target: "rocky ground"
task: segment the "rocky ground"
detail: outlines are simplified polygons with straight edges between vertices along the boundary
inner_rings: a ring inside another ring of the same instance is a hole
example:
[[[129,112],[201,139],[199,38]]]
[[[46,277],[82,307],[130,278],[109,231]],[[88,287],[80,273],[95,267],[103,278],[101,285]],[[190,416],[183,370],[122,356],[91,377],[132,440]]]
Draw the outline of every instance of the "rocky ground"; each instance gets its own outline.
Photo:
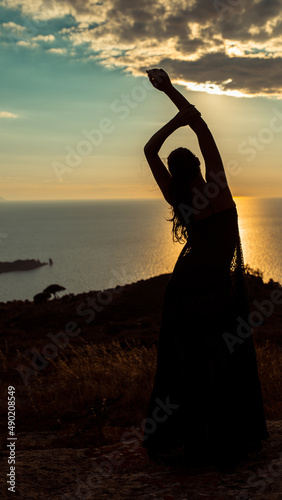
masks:
[[[1,452],[1,499],[18,498],[26,500],[72,500],[76,499],[95,500],[113,499],[118,500],[149,499],[170,500],[280,500],[282,488],[282,421],[268,422],[270,436],[262,451],[251,456],[249,461],[238,466],[236,471],[225,473],[219,472],[212,466],[194,469],[180,465],[168,466],[149,461],[137,438],[98,448],[68,449],[20,450],[17,454],[16,479],[16,493],[7,492],[4,472],[7,467],[7,452]]]

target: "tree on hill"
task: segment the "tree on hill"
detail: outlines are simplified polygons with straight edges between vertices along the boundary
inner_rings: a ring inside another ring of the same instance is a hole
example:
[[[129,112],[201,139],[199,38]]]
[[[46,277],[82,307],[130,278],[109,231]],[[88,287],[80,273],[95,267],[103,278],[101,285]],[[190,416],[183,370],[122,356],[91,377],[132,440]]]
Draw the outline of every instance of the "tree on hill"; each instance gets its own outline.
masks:
[[[56,284],[49,285],[49,286],[43,290],[43,293],[48,293],[53,294],[55,298],[57,298],[57,294],[58,292],[66,290],[65,287],[63,287],[57,284]]]
[[[37,294],[33,297],[33,299],[35,304],[41,304],[47,302],[47,301],[51,296],[51,294],[50,293],[42,292]]]

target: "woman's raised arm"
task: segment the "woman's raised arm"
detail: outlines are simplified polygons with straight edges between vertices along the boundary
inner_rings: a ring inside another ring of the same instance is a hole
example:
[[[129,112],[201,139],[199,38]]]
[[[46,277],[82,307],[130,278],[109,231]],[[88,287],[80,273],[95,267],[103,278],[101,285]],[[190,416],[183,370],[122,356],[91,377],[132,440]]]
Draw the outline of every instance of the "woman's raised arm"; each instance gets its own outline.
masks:
[[[169,204],[172,204],[169,193],[169,188],[171,181],[171,175],[162,161],[158,154],[161,147],[167,138],[176,130],[194,120],[199,113],[191,104],[188,109],[184,108],[178,112],[176,116],[155,133],[146,144],[144,148],[144,152],[154,177],[164,197]]]
[[[205,161],[206,173],[206,180],[212,180],[213,176],[220,172],[224,173],[224,169],[220,154],[217,147],[214,139],[206,123],[201,117],[200,113],[198,113],[198,119],[188,123],[197,136],[200,148]],[[168,74],[162,69],[155,68],[147,71],[148,76],[150,81],[155,88],[165,93],[180,111],[184,108],[187,110],[193,106],[172,84]],[[213,172],[212,177],[210,174]]]
[[[162,69],[153,68],[155,69],[147,70],[147,73],[150,81],[155,88],[165,93],[177,107],[180,110],[190,104],[188,100],[173,86],[169,77],[167,73]]]

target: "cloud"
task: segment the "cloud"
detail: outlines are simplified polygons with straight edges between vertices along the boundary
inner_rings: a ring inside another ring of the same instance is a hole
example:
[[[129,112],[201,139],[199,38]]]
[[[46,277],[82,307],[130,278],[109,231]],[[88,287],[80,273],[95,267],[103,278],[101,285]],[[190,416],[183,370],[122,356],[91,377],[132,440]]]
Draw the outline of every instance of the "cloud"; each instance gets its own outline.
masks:
[[[0,111],[0,119],[3,118],[18,118],[18,115],[15,114],[10,112],[4,111]]]
[[[55,40],[55,39],[54,35],[50,34],[48,35],[39,35],[35,37],[33,37],[33,40],[36,41],[51,42]]]
[[[62,55],[66,53],[66,49],[64,48],[52,48],[47,51],[48,52],[56,54],[60,54]]]
[[[1,27],[2,29],[10,31],[10,32],[20,34],[24,32],[26,28],[24,27],[26,26],[19,25],[15,23],[10,21],[11,22],[3,23],[2,23]]]
[[[63,16],[69,13],[73,10],[69,2],[62,0],[8,0],[2,0],[2,6],[11,9],[16,9],[21,11],[24,16],[29,16],[36,20],[46,20],[54,18]]]
[[[237,95],[273,95],[282,97],[281,78],[282,40],[282,0],[256,0],[251,2],[227,0],[157,0],[153,2],[149,0],[109,0],[93,2],[93,0],[50,0],[46,1],[40,0],[4,0],[4,5],[18,9],[34,23],[39,32],[32,35],[37,42],[55,42],[57,47],[69,42],[73,50],[54,48],[49,50],[71,57],[79,57],[84,61],[93,57],[101,64],[108,67],[119,67],[135,75],[144,75],[144,68],[156,66],[169,70],[174,81],[185,82],[191,88],[206,90],[214,88],[219,92]],[[55,32],[51,30],[52,22],[61,28]],[[10,30],[18,29],[10,23]]]
[[[16,46],[19,47],[24,47],[33,48],[38,47],[38,44],[34,42],[30,41],[21,40],[17,42],[16,41]]]
[[[212,86],[213,84],[219,87],[221,91],[231,95],[231,92],[240,92],[244,95],[253,95],[257,94],[266,95],[278,95],[281,93],[282,71],[282,58],[267,59],[254,57],[249,58],[245,57],[229,57],[223,53],[216,53],[214,54],[208,54],[194,61],[185,61],[166,58],[161,61],[160,65],[164,67],[171,73],[179,76],[179,80],[187,83],[187,88],[193,88],[193,84],[201,83]]]

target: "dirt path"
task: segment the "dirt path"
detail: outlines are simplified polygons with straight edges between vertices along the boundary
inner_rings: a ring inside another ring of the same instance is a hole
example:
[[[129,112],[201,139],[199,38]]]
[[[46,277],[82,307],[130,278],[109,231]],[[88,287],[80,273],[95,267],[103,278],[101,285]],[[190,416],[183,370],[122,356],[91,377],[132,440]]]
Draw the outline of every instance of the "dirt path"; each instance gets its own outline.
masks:
[[[270,437],[263,450],[252,457],[250,461],[242,465],[233,473],[224,474],[217,472],[213,467],[192,469],[159,465],[149,461],[145,452],[141,447],[139,441],[129,441],[99,448],[75,449],[57,449],[18,451],[16,467],[16,493],[7,492],[6,480],[7,466],[7,452],[1,452],[1,480],[0,485],[1,499],[19,498],[27,500],[72,500],[76,499],[91,500],[113,499],[118,500],[152,499],[167,500],[226,500],[230,499],[241,500],[280,500],[282,495],[282,421],[268,422]]]

